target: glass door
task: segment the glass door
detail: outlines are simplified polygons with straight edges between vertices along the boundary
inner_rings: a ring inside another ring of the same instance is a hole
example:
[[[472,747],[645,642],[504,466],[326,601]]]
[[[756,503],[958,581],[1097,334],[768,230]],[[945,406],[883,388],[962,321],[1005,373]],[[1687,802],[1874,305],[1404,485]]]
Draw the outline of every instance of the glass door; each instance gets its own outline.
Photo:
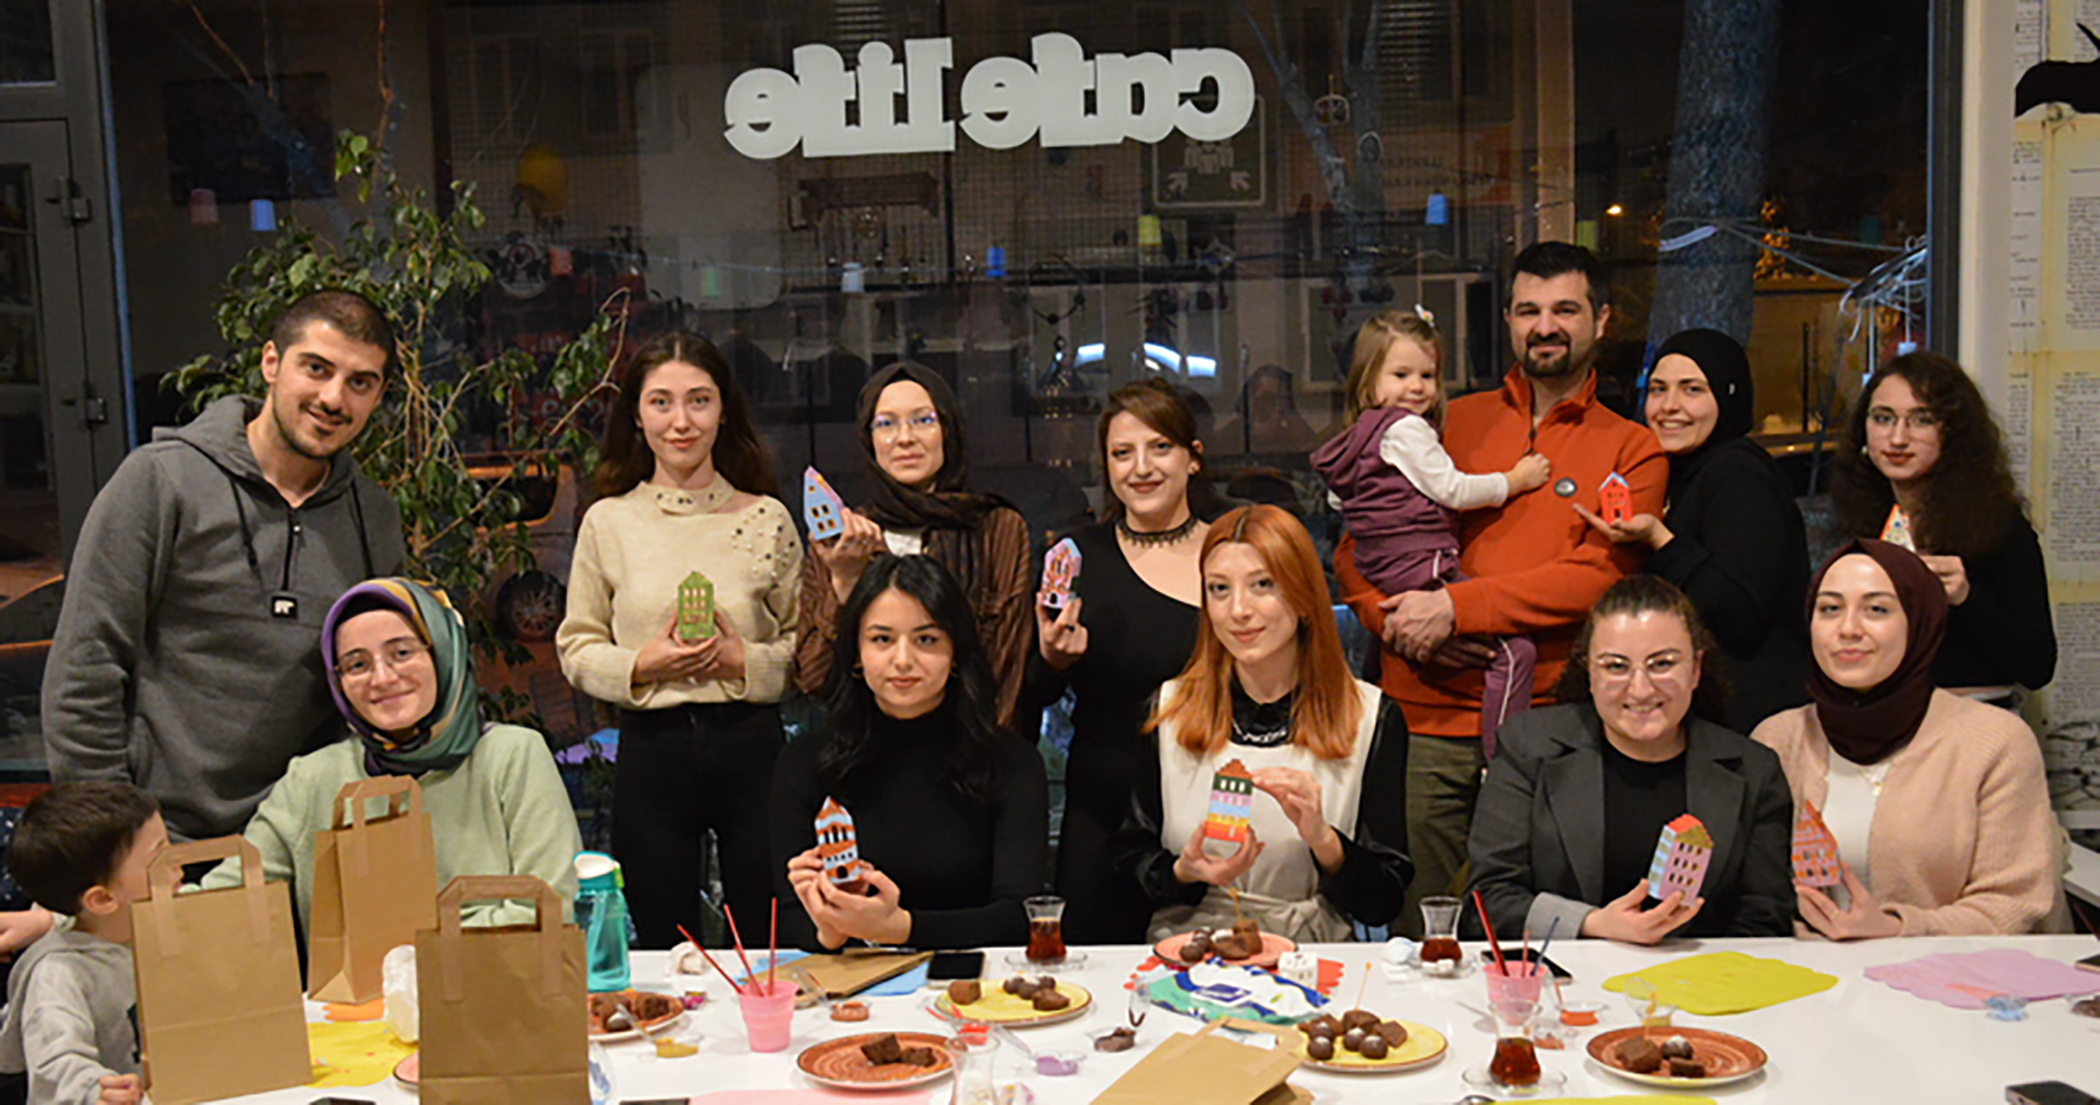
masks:
[[[52,122],[0,123],[0,288],[0,775],[33,768],[43,761],[38,697],[65,565],[61,513],[82,514],[94,494],[93,464],[80,462],[89,426],[81,401],[86,381],[75,232],[71,217],[66,123]]]

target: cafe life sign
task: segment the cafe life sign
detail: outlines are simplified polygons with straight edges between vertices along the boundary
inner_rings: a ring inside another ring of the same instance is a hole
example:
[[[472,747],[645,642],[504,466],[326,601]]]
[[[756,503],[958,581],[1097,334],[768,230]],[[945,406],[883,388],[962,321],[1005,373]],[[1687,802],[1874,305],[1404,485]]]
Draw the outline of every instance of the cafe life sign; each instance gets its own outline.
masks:
[[[1223,48],[1175,49],[1168,55],[1102,53],[1091,58],[1070,34],[1048,33],[1032,38],[1030,60],[995,56],[979,61],[964,74],[960,88],[961,131],[986,149],[1010,149],[1037,138],[1043,147],[1112,145],[1128,139],[1157,144],[1177,130],[1193,142],[1221,142],[1241,132],[1257,106],[1252,70],[1238,54]],[[889,44],[871,41],[860,48],[854,69],[829,45],[804,45],[793,50],[793,72],[763,67],[738,74],[725,94],[726,139],[735,150],[752,159],[776,159],[800,147],[805,158],[954,151],[957,122],[944,117],[947,74],[953,66],[952,38],[907,39],[901,64]],[[1214,105],[1206,110],[1190,98],[1214,89]],[[849,122],[847,104],[858,105],[858,122]]]

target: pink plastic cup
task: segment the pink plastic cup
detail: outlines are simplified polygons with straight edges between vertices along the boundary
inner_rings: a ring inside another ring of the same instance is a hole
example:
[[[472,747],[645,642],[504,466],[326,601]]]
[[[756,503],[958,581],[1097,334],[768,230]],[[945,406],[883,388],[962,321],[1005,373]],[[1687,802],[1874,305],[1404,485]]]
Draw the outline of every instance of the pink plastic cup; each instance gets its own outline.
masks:
[[[1516,959],[1508,959],[1505,966],[1490,962],[1483,966],[1490,1006],[1508,1001],[1539,1002],[1545,974],[1540,965]]]
[[[797,988],[791,980],[779,979],[770,984],[754,979],[738,996],[740,1010],[745,1024],[749,1046],[753,1052],[775,1052],[784,1050],[789,1046]]]

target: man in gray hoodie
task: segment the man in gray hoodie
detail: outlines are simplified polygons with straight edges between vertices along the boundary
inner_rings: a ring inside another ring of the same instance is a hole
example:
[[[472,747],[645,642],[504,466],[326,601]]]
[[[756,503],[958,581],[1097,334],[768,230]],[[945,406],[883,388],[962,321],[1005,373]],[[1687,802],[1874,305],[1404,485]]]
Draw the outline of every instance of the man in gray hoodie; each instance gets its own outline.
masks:
[[[341,721],[331,702],[318,645],[322,619],[335,599],[357,581],[400,573],[405,554],[399,514],[388,493],[360,472],[348,449],[380,401],[392,357],[394,333],[382,313],[360,295],[332,290],[307,296],[286,310],[262,351],[266,398],[223,397],[192,422],[130,453],[91,505],[75,552],[42,689],[42,713],[51,770],[55,780],[112,779],[134,783],[158,800],[171,836],[181,841],[239,833],[291,759],[341,736]]]

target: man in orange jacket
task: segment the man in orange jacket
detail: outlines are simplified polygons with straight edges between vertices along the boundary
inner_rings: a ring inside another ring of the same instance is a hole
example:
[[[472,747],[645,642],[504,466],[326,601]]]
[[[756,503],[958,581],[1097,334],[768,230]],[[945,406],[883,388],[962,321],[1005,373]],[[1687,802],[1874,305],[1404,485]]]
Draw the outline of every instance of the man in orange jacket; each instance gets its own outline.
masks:
[[[1559,242],[1539,242],[1517,256],[1505,318],[1518,362],[1498,389],[1449,402],[1442,440],[1456,467],[1465,472],[1504,472],[1530,451],[1548,457],[1555,479],[1550,492],[1515,496],[1502,506],[1463,514],[1460,566],[1469,578],[1434,590],[1383,596],[1354,568],[1353,543],[1345,537],[1334,558],[1343,596],[1366,627],[1383,641],[1380,685],[1402,707],[1409,726],[1408,847],[1417,869],[1400,922],[1408,932],[1418,931],[1420,897],[1458,891],[1483,762],[1479,744],[1483,670],[1493,653],[1476,637],[1530,634],[1538,648],[1533,701],[1548,702],[1580,622],[1610,583],[1639,568],[1638,554],[1599,535],[1570,507],[1575,502],[1597,510],[1601,485],[1614,473],[1627,480],[1635,513],[1662,514],[1668,465],[1652,433],[1608,410],[1596,400],[1593,364],[1599,340],[1611,318],[1602,263],[1587,249]]]

